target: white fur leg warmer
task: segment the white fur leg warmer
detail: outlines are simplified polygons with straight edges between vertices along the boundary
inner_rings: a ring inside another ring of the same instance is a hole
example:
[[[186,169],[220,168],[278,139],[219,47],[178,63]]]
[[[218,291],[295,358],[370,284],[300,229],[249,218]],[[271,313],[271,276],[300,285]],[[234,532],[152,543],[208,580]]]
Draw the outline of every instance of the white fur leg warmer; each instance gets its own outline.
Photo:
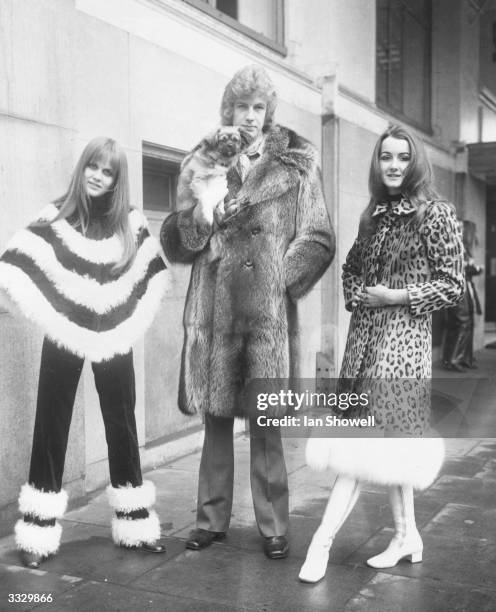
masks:
[[[119,518],[115,516],[112,520],[112,535],[114,543],[120,546],[131,547],[138,546],[142,543],[153,543],[159,539],[161,534],[161,529],[159,519],[157,513],[153,510],[149,510],[149,515],[147,518],[139,519]]]
[[[155,485],[150,481],[143,481],[142,485],[134,488],[130,485],[118,487],[112,487],[110,484],[107,488],[107,493],[109,504],[114,510],[127,513],[144,508],[149,508],[153,506],[155,502]]]
[[[359,480],[373,482],[386,485],[410,485],[419,490],[427,488],[435,479],[443,463],[444,457],[444,443],[442,438],[310,438],[307,443],[306,452],[306,460],[308,465],[316,470],[328,469],[334,473],[345,475]]]
[[[26,482],[21,488],[19,499],[19,509],[22,514],[28,514],[33,515],[40,519],[47,519],[60,518],[64,515],[67,506],[68,498],[66,491],[62,490],[58,493],[54,492],[42,492]]]
[[[147,509],[149,516],[145,518],[136,518],[117,516],[112,519],[112,534],[114,542],[118,545],[129,547],[138,546],[142,543],[152,543],[159,539],[161,534],[160,522],[157,513],[151,509],[155,502],[155,485],[150,481],[144,481],[141,487],[126,486],[118,487],[107,486],[107,492],[109,503],[116,512],[128,514],[141,509]]]
[[[15,540],[18,549],[28,552],[46,556],[57,553],[60,543],[62,531],[61,525],[57,523],[53,526],[40,526],[33,523],[25,522],[22,518],[15,524]]]

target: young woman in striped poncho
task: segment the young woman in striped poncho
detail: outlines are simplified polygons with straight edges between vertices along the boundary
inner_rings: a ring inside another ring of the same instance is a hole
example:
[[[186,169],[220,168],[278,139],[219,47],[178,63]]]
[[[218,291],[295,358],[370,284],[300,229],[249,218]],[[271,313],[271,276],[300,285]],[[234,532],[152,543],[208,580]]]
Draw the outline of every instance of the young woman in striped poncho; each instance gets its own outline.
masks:
[[[0,259],[0,287],[15,308],[41,328],[45,335],[42,349],[36,415],[29,478],[20,493],[19,506],[22,517],[15,526],[16,542],[28,567],[38,567],[42,560],[58,551],[62,526],[56,521],[64,515],[68,495],[61,487],[67,443],[75,395],[85,358],[91,361],[105,427],[110,470],[109,501],[116,513],[111,527],[115,544],[156,552],[166,552],[160,542],[160,522],[154,509],[155,491],[153,483],[142,480],[135,417],[135,383],[131,345],[142,336],[157,312],[166,284],[166,269],[156,241],[149,234],[145,218],[138,210],[130,208],[127,162],[124,152],[115,140],[97,137],[86,146],[77,164],[67,193],[43,210],[34,222],[14,235]]]

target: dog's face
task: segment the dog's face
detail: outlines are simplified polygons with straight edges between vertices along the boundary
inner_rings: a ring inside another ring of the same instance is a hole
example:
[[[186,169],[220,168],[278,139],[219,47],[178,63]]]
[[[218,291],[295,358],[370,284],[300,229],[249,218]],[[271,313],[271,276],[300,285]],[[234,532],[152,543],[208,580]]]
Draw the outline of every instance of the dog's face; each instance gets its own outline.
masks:
[[[237,156],[241,151],[244,144],[238,127],[230,126],[220,126],[210,138],[206,139],[207,146],[210,153],[216,152],[224,161],[228,161]]]

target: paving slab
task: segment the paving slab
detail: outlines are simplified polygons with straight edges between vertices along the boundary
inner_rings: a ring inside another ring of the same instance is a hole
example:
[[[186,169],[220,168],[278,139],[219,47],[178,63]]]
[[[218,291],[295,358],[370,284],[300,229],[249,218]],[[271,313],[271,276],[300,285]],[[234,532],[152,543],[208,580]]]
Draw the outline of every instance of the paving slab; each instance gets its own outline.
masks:
[[[381,527],[371,525],[368,521],[350,520],[343,527],[333,543],[331,559],[335,562],[340,562],[347,557],[357,548],[367,541]],[[288,537],[290,544],[290,554],[292,558],[300,558],[300,565],[304,559],[313,534],[319,525],[320,519],[293,515],[291,519]],[[226,539],[217,545],[221,546],[227,546],[262,554],[263,541],[255,524],[248,524],[244,526],[237,525],[230,528]],[[185,530],[176,536],[186,539],[188,534]]]
[[[55,600],[63,593],[72,589],[82,582],[81,578],[65,574],[61,575],[42,570],[33,570],[0,562],[0,611],[10,610],[23,611],[31,610],[39,606],[40,602],[33,601],[35,597],[50,596]],[[9,602],[9,594],[15,598],[16,593],[20,601]]]
[[[47,571],[58,573],[65,571],[88,580],[97,580],[101,582],[111,582],[119,584],[126,584],[140,575],[165,562],[170,562],[173,557],[182,552],[183,548],[179,540],[163,538],[167,548],[166,554],[157,554],[123,548],[114,545],[111,539],[90,535],[86,541],[76,540],[62,544],[58,555],[43,564]]]
[[[496,542],[496,508],[480,508],[476,506],[448,503],[442,509],[424,528],[424,533],[449,537],[459,541],[466,538],[474,538]]]
[[[36,612],[66,612],[71,609],[77,612],[125,612],[148,611],[165,612],[163,611],[184,612],[241,612],[241,609],[231,605],[222,606],[217,603],[210,604],[206,602],[184,597],[182,598],[160,593],[125,587],[113,584],[104,584],[96,582],[87,582],[55,598],[53,603],[36,608]]]
[[[458,503],[470,505],[477,505],[483,507],[494,506],[496,498],[496,480],[492,479],[473,478],[445,475],[437,479],[435,483],[424,493],[425,497],[430,497],[446,503]]]
[[[466,585],[470,587],[483,588],[496,592],[496,543],[487,539],[480,539],[469,537],[458,539],[448,536],[434,535],[428,532],[421,532],[424,545],[423,562],[413,564],[406,560],[400,561],[396,567],[381,571],[385,573],[419,579],[431,579],[454,585]],[[368,558],[384,550],[393,536],[393,530],[384,529],[346,559],[345,563],[353,566],[362,563]]]
[[[179,540],[170,538],[162,538],[168,551],[164,554],[156,554],[119,547],[113,543],[110,531],[97,526],[80,523],[73,524],[62,520],[63,532],[62,542],[58,554],[44,561],[40,568],[47,572],[62,575],[67,574],[88,580],[98,580],[102,582],[114,582],[120,584],[125,584],[158,565],[169,561],[184,550],[184,543]],[[17,550],[13,547],[9,550],[4,552],[1,557],[1,562],[23,567],[21,558]]]
[[[482,481],[490,480],[494,481],[496,478],[496,460],[490,460],[485,463],[480,471],[475,474],[475,477],[484,480]]]
[[[197,475],[199,470],[200,462],[200,453],[196,452],[174,460],[166,465],[158,469],[165,470],[180,470],[185,472],[189,472]]]
[[[177,470],[167,470],[161,469],[146,473],[146,478],[155,482],[157,496],[156,507],[160,518],[163,535],[169,535],[189,524],[193,521],[196,515],[196,487],[190,476],[185,477],[184,472]],[[94,525],[109,526],[114,515],[108,503],[106,494],[103,490],[91,500],[86,506],[73,510],[65,515],[66,520],[77,522],[83,522]]]
[[[477,443],[466,455],[469,456],[489,460],[494,458],[496,454],[496,439],[487,439]],[[496,410],[496,407],[492,409]]]
[[[473,477],[484,467],[485,459],[479,457],[467,456],[460,457],[450,457],[445,460],[440,472],[440,476],[445,475],[468,477]]]
[[[107,496],[104,489],[97,494],[85,505],[65,513],[65,519],[76,522],[83,522],[92,525],[108,527],[111,523],[111,520],[114,515],[108,503]]]
[[[370,521],[363,521],[356,517],[354,518],[350,517],[345,523],[336,536],[333,542],[330,553],[329,563],[334,564],[340,564],[352,554],[356,550],[365,544],[382,527]],[[305,559],[308,547],[315,531],[320,523],[320,518],[311,518],[300,516],[293,516],[291,522],[291,556],[300,558],[300,566]]]
[[[10,535],[0,539],[0,563],[16,564],[19,556],[16,550],[15,539],[12,532]],[[13,532],[13,525],[12,530]]]
[[[366,568],[347,569],[340,566],[330,565],[325,579],[315,585],[306,585],[299,582],[297,577],[301,563],[299,559],[290,558],[274,561],[259,553],[243,552],[225,545],[213,545],[200,552],[187,551],[169,563],[154,569],[131,583],[132,587],[202,600],[206,602],[239,607],[255,608],[260,611],[273,612],[278,610],[291,612],[329,610],[342,610],[347,602],[372,576],[374,572]]]
[[[378,573],[360,592],[349,601],[345,608],[345,612],[397,612],[401,610],[408,612],[492,612],[496,609],[496,593],[477,589],[468,589],[450,584],[445,584],[429,580],[421,580]]]
[[[444,440],[445,446],[445,452],[446,458],[455,457],[460,457],[468,455],[478,447],[480,443],[478,439],[470,438],[447,438]]]

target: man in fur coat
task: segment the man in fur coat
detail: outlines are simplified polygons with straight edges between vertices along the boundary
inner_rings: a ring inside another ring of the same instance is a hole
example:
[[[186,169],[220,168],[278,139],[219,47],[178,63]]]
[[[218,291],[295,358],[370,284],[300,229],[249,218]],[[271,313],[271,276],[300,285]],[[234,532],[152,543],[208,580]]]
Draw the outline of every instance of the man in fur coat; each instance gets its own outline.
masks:
[[[334,237],[323,196],[318,153],[310,143],[289,129],[273,124],[277,95],[266,71],[257,66],[249,66],[236,73],[225,89],[221,107],[222,124],[238,126],[249,146],[237,164],[228,171],[227,179],[216,177],[196,198],[168,217],[161,228],[161,241],[167,256],[172,262],[193,263],[184,316],[185,338],[182,357],[178,407],[186,414],[203,413],[205,422],[205,437],[199,475],[197,525],[186,545],[190,549],[199,550],[225,537],[231,514],[233,486],[233,425],[235,417],[249,418],[251,487],[257,525],[264,540],[265,555],[274,559],[287,557],[289,548],[286,536],[288,524],[288,493],[287,476],[279,427],[259,427],[253,413],[249,414],[239,396],[248,380],[284,378],[297,375],[297,324],[296,301],[309,292],[328,267],[334,254]]]

